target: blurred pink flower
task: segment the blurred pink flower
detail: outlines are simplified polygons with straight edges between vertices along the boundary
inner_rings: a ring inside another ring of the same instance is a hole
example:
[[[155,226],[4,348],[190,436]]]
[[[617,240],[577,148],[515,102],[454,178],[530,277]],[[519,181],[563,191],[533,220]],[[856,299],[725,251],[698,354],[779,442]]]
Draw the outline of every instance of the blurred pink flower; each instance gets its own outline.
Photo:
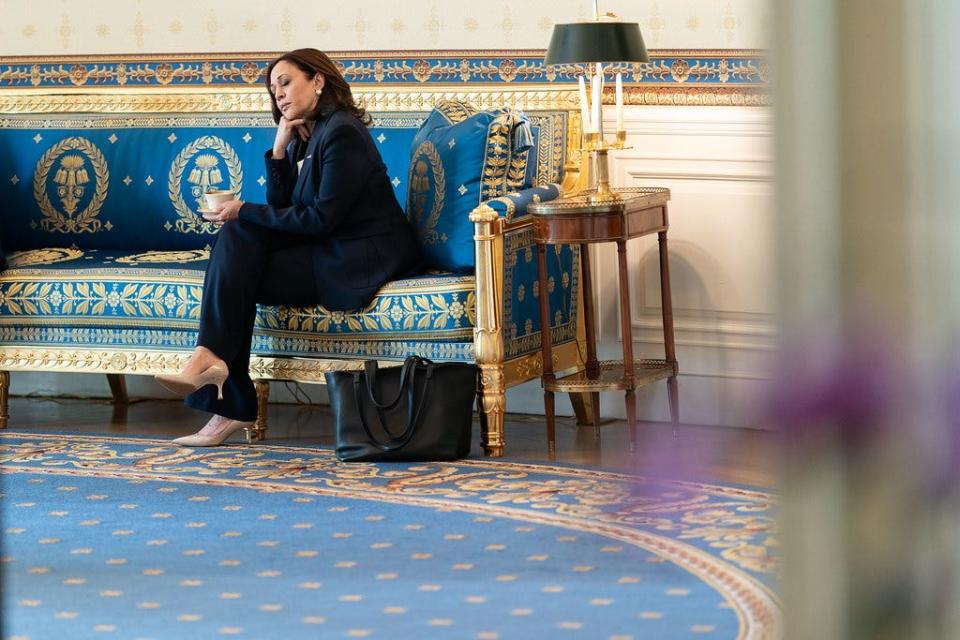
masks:
[[[813,336],[787,346],[784,350],[770,396],[768,414],[789,440],[803,439],[827,431],[836,431],[843,443],[855,444],[873,436],[883,428],[906,378],[899,365],[896,350],[879,329],[865,325],[843,337]]]

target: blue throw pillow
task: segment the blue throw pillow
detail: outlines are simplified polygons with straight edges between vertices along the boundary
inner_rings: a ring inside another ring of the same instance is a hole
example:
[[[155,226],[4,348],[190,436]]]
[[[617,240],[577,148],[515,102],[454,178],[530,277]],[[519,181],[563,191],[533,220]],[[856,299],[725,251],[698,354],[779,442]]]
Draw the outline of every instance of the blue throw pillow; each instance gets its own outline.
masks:
[[[475,270],[474,228],[468,213],[484,201],[529,187],[527,163],[533,141],[529,119],[519,111],[502,109],[477,112],[469,105],[458,102],[442,102],[431,112],[414,139],[408,181],[407,214],[418,232],[423,253],[430,267],[460,273],[471,273]]]

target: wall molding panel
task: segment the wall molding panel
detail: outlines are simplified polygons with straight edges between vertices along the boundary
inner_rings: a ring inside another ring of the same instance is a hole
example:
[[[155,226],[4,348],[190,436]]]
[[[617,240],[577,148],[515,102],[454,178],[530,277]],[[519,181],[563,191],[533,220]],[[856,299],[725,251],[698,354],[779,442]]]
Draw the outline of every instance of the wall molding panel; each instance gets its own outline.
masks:
[[[624,163],[632,163],[639,168],[625,169],[625,183],[651,179],[723,182],[753,182],[770,183],[769,161],[752,159],[722,158],[687,158],[664,156],[634,156],[619,159]],[[648,165],[656,169],[645,170],[639,167]]]
[[[691,346],[722,348],[727,349],[732,348],[768,351],[776,349],[778,335],[772,314],[755,314],[755,320],[738,320],[728,317],[741,314],[725,314],[717,313],[715,318],[705,319],[683,316],[674,319],[674,331],[676,343]],[[663,345],[660,310],[658,308],[650,312],[632,316],[632,329],[634,333],[634,341]]]
[[[691,423],[762,426],[754,408],[765,390],[780,336],[774,311],[772,237],[774,226],[773,187],[773,121],[767,109],[682,107],[628,108],[625,119],[630,149],[611,154],[611,176],[616,186],[663,186],[671,188],[669,244],[676,346],[680,365],[681,419]],[[631,289],[631,320],[635,352],[644,357],[662,357],[663,349],[657,239],[643,238],[631,241],[628,248]],[[598,349],[603,357],[619,357],[621,350],[615,245],[598,245],[591,258],[596,279],[595,306],[598,311]],[[668,420],[665,390],[645,389],[638,395],[640,419]],[[622,400],[611,394],[603,413],[623,417]]]

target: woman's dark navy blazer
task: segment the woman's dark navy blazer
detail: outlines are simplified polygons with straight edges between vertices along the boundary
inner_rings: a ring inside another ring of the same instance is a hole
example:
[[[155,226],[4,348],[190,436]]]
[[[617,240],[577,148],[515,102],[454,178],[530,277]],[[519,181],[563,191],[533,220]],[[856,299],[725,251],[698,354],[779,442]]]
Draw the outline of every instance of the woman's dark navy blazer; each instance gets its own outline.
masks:
[[[271,150],[266,153],[266,184],[267,204],[244,203],[239,211],[239,219],[276,230],[304,236],[305,242],[315,245],[312,252],[313,274],[320,303],[330,310],[353,310],[365,306],[385,282],[414,272],[421,267],[421,257],[415,234],[396,199],[384,163],[366,126],[348,111],[338,109],[316,121],[309,141],[292,141],[283,160],[273,160]],[[312,274],[290,273],[289,278],[301,278]],[[298,176],[297,161],[303,158]]]

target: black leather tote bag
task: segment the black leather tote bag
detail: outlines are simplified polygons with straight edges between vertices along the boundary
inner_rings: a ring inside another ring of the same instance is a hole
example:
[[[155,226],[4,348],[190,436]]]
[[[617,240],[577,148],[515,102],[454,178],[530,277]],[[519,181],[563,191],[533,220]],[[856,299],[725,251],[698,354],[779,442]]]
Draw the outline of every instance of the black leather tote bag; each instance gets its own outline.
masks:
[[[342,461],[387,461],[400,462],[453,460],[467,456],[470,450],[473,412],[477,386],[477,365],[464,363],[437,363],[418,356],[406,358],[402,366],[379,369],[375,360],[365,361],[365,371],[338,371],[325,374],[336,433],[336,457]]]

